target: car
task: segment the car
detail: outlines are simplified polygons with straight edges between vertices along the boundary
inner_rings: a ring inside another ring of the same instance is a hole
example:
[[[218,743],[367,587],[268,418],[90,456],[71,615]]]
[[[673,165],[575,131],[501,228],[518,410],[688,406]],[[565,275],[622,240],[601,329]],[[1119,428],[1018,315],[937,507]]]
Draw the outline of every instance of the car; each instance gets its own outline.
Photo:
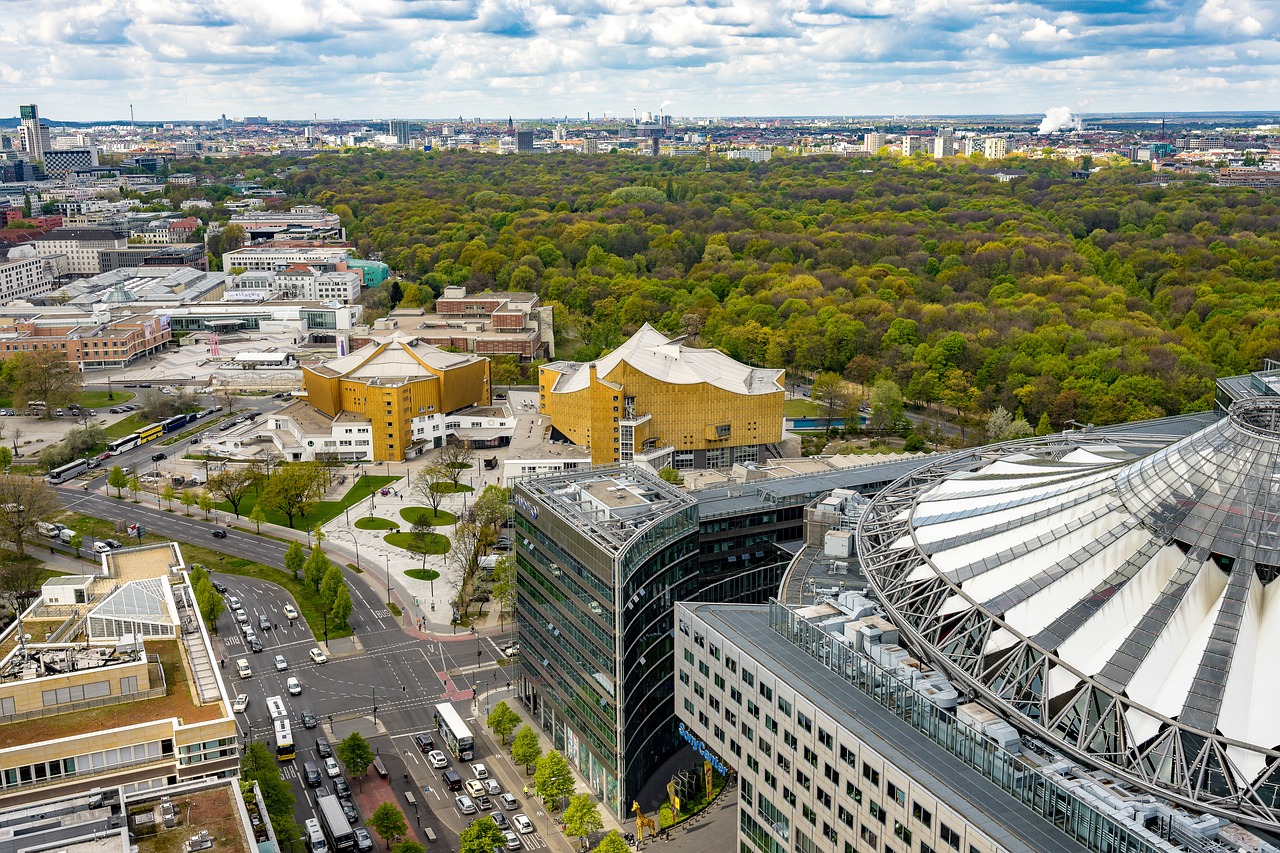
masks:
[[[284,616],[288,619],[293,620],[298,618],[298,612],[292,604],[286,604],[283,610]]]
[[[252,652],[259,653],[263,651],[264,647],[263,645],[256,635],[252,635],[247,638],[247,642]]]
[[[516,657],[520,654],[520,647],[519,643],[513,643],[500,650],[504,656],[509,658]]]
[[[242,624],[248,624],[248,614],[242,609],[234,609],[233,614],[235,619]]]
[[[109,538],[102,540],[106,545],[113,549],[115,549],[123,547],[121,542],[112,538]]]
[[[488,778],[489,774],[486,767],[483,763],[476,763],[471,765],[471,769],[475,779],[480,780]]]
[[[259,615],[258,625],[259,629],[265,632],[272,629],[272,621],[265,615]]]
[[[165,387],[160,389],[162,394],[167,395],[172,395],[174,392],[169,388]]]
[[[149,383],[139,383],[136,387],[143,388],[151,388],[153,384]]]
[[[167,454],[163,452],[157,452],[151,456],[151,461],[156,462],[161,461],[167,459]]]
[[[474,797],[478,797],[484,794],[485,792],[483,785],[480,781],[473,779],[469,779],[464,782],[464,787],[467,793]]]
[[[522,813],[518,813],[511,818],[512,823],[521,834],[529,834],[534,832],[535,828],[533,824],[526,815]]]
[[[500,812],[495,812],[490,818],[500,830],[509,830],[510,824],[505,815]]]
[[[344,797],[340,797],[338,801],[346,819],[349,824],[355,824],[359,819],[359,813],[351,799]]]
[[[333,751],[331,746],[325,737],[320,737],[316,739],[316,750],[318,755],[322,758],[327,758],[333,756]]]
[[[232,706],[233,713],[244,713],[248,707],[249,701],[248,694],[237,694]]]
[[[242,624],[241,629],[246,644],[251,639],[256,639],[256,634],[251,626]]]
[[[284,671],[288,669],[288,663],[283,655],[277,654],[274,658],[274,664],[277,671]]]
[[[345,779],[339,776],[334,781],[334,790],[336,795],[341,798],[349,798],[351,795],[351,788]]]
[[[301,712],[301,720],[304,728],[311,729],[316,728],[318,724],[317,718],[312,711],[305,709]]]
[[[428,734],[421,733],[413,735],[414,741],[422,753],[430,753],[434,748],[434,742],[432,736]]]
[[[98,413],[96,409],[89,409],[88,411],[88,415],[92,417],[97,417]]]
[[[227,602],[230,609],[235,610],[242,609],[242,602],[238,597],[233,595],[228,597]]]
[[[505,841],[506,848],[513,851],[522,849],[522,843],[519,837],[513,832],[509,830],[503,830],[503,837]]]
[[[231,422],[225,422],[218,427],[219,431],[228,431],[235,425]]]
[[[106,553],[112,550],[110,545],[103,541],[94,541],[92,548],[95,553]]]
[[[324,760],[325,771],[330,778],[337,778],[341,776],[341,768],[336,758],[331,757]]]
[[[487,779],[483,782],[486,793],[496,797],[502,793],[501,787],[497,780],[491,779]]]
[[[461,814],[474,814],[477,810],[473,801],[468,796],[460,795],[454,799]]]
[[[213,538],[222,539],[227,539],[227,534],[225,530],[218,529],[214,529],[211,534]]]
[[[451,791],[457,791],[462,789],[462,780],[459,774],[455,771],[451,769],[446,769],[442,775],[441,778],[446,787]]]
[[[252,677],[252,671],[247,659],[242,658],[237,660],[236,664],[238,676],[243,679],[247,679]]]
[[[363,827],[357,827],[353,829],[356,849],[362,853],[366,851],[372,851],[374,847],[374,843],[367,829]]]
[[[441,769],[449,767],[448,759],[442,751],[434,750],[428,753],[427,758],[429,763],[433,769]]]
[[[312,661],[317,664],[323,664],[327,662],[327,658],[323,651],[318,647],[314,647],[308,651],[309,656]]]
[[[119,414],[123,411],[118,407],[112,407],[107,410],[111,414]]]
[[[508,793],[504,793],[498,796],[498,801],[502,808],[506,810],[515,810],[520,806],[514,795]]]
[[[294,676],[290,676],[286,681],[286,689],[290,695],[300,695],[302,691],[302,685],[299,679]]]
[[[225,585],[218,581],[212,581],[211,584],[219,594],[227,594],[228,589]]]
[[[322,783],[323,779],[317,766],[312,762],[304,762],[303,773],[307,785],[314,788],[318,788]]]
[[[494,809],[494,804],[488,795],[484,795],[482,794],[476,798],[476,802],[479,808],[483,811],[488,811]]]

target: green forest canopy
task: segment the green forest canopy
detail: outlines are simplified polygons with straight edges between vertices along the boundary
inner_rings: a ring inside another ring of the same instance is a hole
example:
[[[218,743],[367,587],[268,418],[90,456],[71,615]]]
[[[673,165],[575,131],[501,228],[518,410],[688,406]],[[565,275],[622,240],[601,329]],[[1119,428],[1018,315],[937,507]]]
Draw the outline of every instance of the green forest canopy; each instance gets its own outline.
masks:
[[[1071,420],[1103,424],[1209,408],[1215,377],[1258,370],[1263,358],[1280,356],[1280,293],[1276,289],[1280,218],[1277,196],[1194,181],[1161,187],[1147,167],[1110,167],[1085,180],[1071,178],[1066,160],[1017,161],[1029,176],[1001,184],[965,160],[818,157],[777,159],[761,164],[717,160],[707,172],[702,158],[659,159],[617,155],[499,156],[466,152],[360,152],[319,156],[270,181],[292,195],[336,210],[362,254],[376,252],[407,280],[405,302],[427,305],[446,285],[535,291],[555,307],[562,357],[591,358],[619,343],[643,323],[722,349],[744,362],[808,374],[832,370],[859,382],[891,377],[918,405],[942,404],[976,416],[1002,406],[1035,422],[1046,412],[1056,428]]]

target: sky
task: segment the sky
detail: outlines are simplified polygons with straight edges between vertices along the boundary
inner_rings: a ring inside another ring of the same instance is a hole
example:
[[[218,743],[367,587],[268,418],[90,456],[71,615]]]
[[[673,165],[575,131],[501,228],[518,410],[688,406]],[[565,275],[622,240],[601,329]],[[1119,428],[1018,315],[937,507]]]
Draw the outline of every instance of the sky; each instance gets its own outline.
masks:
[[[0,18],[0,115],[16,115],[18,104],[36,102],[47,119],[73,121],[127,120],[131,103],[139,122],[267,115],[271,119],[603,116],[662,110],[676,116],[1027,114],[1065,106],[1074,112],[1270,110],[1280,108],[1280,2],[1269,0],[674,0],[3,0]]]

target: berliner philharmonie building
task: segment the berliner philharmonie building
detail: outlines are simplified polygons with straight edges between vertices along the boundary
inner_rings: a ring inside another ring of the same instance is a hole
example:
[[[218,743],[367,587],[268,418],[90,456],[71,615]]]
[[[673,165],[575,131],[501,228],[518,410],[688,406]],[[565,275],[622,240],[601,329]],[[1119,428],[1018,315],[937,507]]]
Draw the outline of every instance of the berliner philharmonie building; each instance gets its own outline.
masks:
[[[859,491],[858,483],[815,497],[806,511],[806,539],[776,597],[767,605],[683,603],[676,607],[677,714],[686,739],[723,759],[740,774],[739,847],[743,853],[1064,850],[1125,851],[1277,851],[1280,837],[1280,392],[1221,400],[1218,412],[1108,429],[1087,429],[936,456],[887,485]],[[793,576],[825,561],[849,580],[824,590]],[[854,549],[847,557],[823,557],[823,529],[827,545],[849,535]]]

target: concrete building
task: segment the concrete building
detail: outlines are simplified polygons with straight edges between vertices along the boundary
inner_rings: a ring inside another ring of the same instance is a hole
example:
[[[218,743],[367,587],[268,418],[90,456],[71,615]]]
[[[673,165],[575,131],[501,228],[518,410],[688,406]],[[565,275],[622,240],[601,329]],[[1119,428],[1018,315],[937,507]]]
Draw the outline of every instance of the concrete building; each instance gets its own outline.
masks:
[[[864,134],[863,146],[863,150],[868,153],[874,154],[887,145],[887,135],[883,133],[877,133],[873,132]]]
[[[293,408],[302,404],[330,419],[358,423],[368,431],[370,458],[376,461],[401,461],[443,444],[452,420],[449,416],[474,406],[486,407],[490,405],[489,364],[486,358],[446,352],[412,337],[395,332],[389,336],[372,339],[368,345],[320,366],[303,365],[303,390],[299,396],[306,402],[286,408],[281,414],[290,416]]]
[[[267,271],[274,272],[296,265],[335,270],[345,269],[349,256],[349,250],[344,248],[307,246],[303,247],[284,247],[252,246],[223,254],[223,270]]]
[[[218,300],[223,298],[227,275],[219,272],[210,273],[187,267],[150,266],[146,267],[123,267],[85,279],[78,279],[55,290],[52,301],[67,305],[79,305],[91,310],[96,307],[118,312],[124,306],[142,310]]]
[[[936,159],[946,158],[954,155],[955,151],[955,140],[954,136],[948,135],[940,135],[933,138],[932,143],[932,156]]]
[[[746,160],[752,162],[766,162],[770,160],[772,152],[768,149],[758,149],[742,149],[729,151],[726,155],[727,159],[734,160]]]
[[[49,128],[40,121],[38,106],[34,104],[20,105],[20,120],[19,131],[24,152],[30,155],[32,160],[43,161],[45,155],[52,147],[50,140]]]
[[[337,240],[345,240],[345,233],[339,216],[315,205],[300,205],[285,211],[259,212],[238,214],[230,218],[229,224],[238,224],[244,229],[247,239],[251,241],[266,240],[289,234],[327,234]]]
[[[126,366],[140,358],[165,349],[172,340],[166,315],[154,318],[129,316],[113,320],[108,313],[101,312],[80,320],[72,320],[56,315],[45,317],[27,308],[28,316],[15,319],[7,317],[0,318],[0,362],[19,352],[47,350],[62,350],[73,368],[83,370]]]
[[[901,152],[903,157],[910,157],[917,153],[925,151],[925,138],[917,135],[907,135],[902,137],[901,144]]]
[[[388,125],[388,135],[393,138],[396,144],[404,146],[409,145],[412,133],[412,126],[409,122],[401,120],[389,120]]]
[[[52,177],[59,177],[67,175],[81,169],[93,168],[99,166],[97,147],[87,147],[85,148],[52,149],[44,152],[43,167],[46,173]]]
[[[99,252],[99,262],[102,274],[124,267],[145,267],[150,266],[173,267],[190,267],[204,272],[208,272],[208,257],[203,243],[170,243],[156,245],[130,246],[120,249],[103,250]]]
[[[551,418],[553,437],[590,448],[593,463],[627,463],[670,451],[670,465],[677,468],[727,468],[734,464],[762,461],[769,447],[782,439],[783,370],[751,368],[717,350],[688,348],[681,339],[669,340],[647,324],[622,346],[593,363],[553,362],[539,368],[539,412]]]
[[[0,644],[6,651],[0,667],[5,676],[0,688],[0,805],[8,809],[123,786],[132,792],[171,788],[189,780],[237,777],[239,750],[237,728],[214,650],[195,603],[180,550],[174,543],[122,549],[103,555],[101,574],[90,577],[82,597],[59,597],[54,590],[65,585],[66,578],[53,578],[22,619],[11,623]],[[33,624],[40,624],[43,639],[22,641],[19,635]]]
[[[1008,140],[1004,137],[987,137],[983,142],[983,154],[988,159],[1001,159],[1007,156],[1008,152]]]
[[[518,292],[492,292],[469,294],[463,286],[448,286],[436,301],[436,314],[429,314],[421,309],[398,309],[374,324],[374,332],[398,331],[414,335],[435,346],[490,356],[513,355],[524,361],[554,356],[554,334],[551,307],[541,305],[537,294]]]
[[[534,152],[534,134],[532,130],[517,130],[515,133],[516,153],[521,154],[528,154]]]
[[[303,301],[336,302],[347,304],[357,301],[361,292],[363,279],[359,272],[352,270],[328,270],[302,265],[293,265],[274,274],[274,279],[284,298]]]
[[[7,258],[0,249],[0,303],[5,303],[17,299],[32,299],[49,293],[52,285],[45,262],[28,247],[8,251]]]
[[[69,260],[70,275],[74,277],[84,277],[96,275],[102,271],[100,255],[103,251],[123,249],[127,247],[127,238],[125,234],[108,229],[63,227],[53,230],[37,238],[33,244],[38,255],[66,255]]]

